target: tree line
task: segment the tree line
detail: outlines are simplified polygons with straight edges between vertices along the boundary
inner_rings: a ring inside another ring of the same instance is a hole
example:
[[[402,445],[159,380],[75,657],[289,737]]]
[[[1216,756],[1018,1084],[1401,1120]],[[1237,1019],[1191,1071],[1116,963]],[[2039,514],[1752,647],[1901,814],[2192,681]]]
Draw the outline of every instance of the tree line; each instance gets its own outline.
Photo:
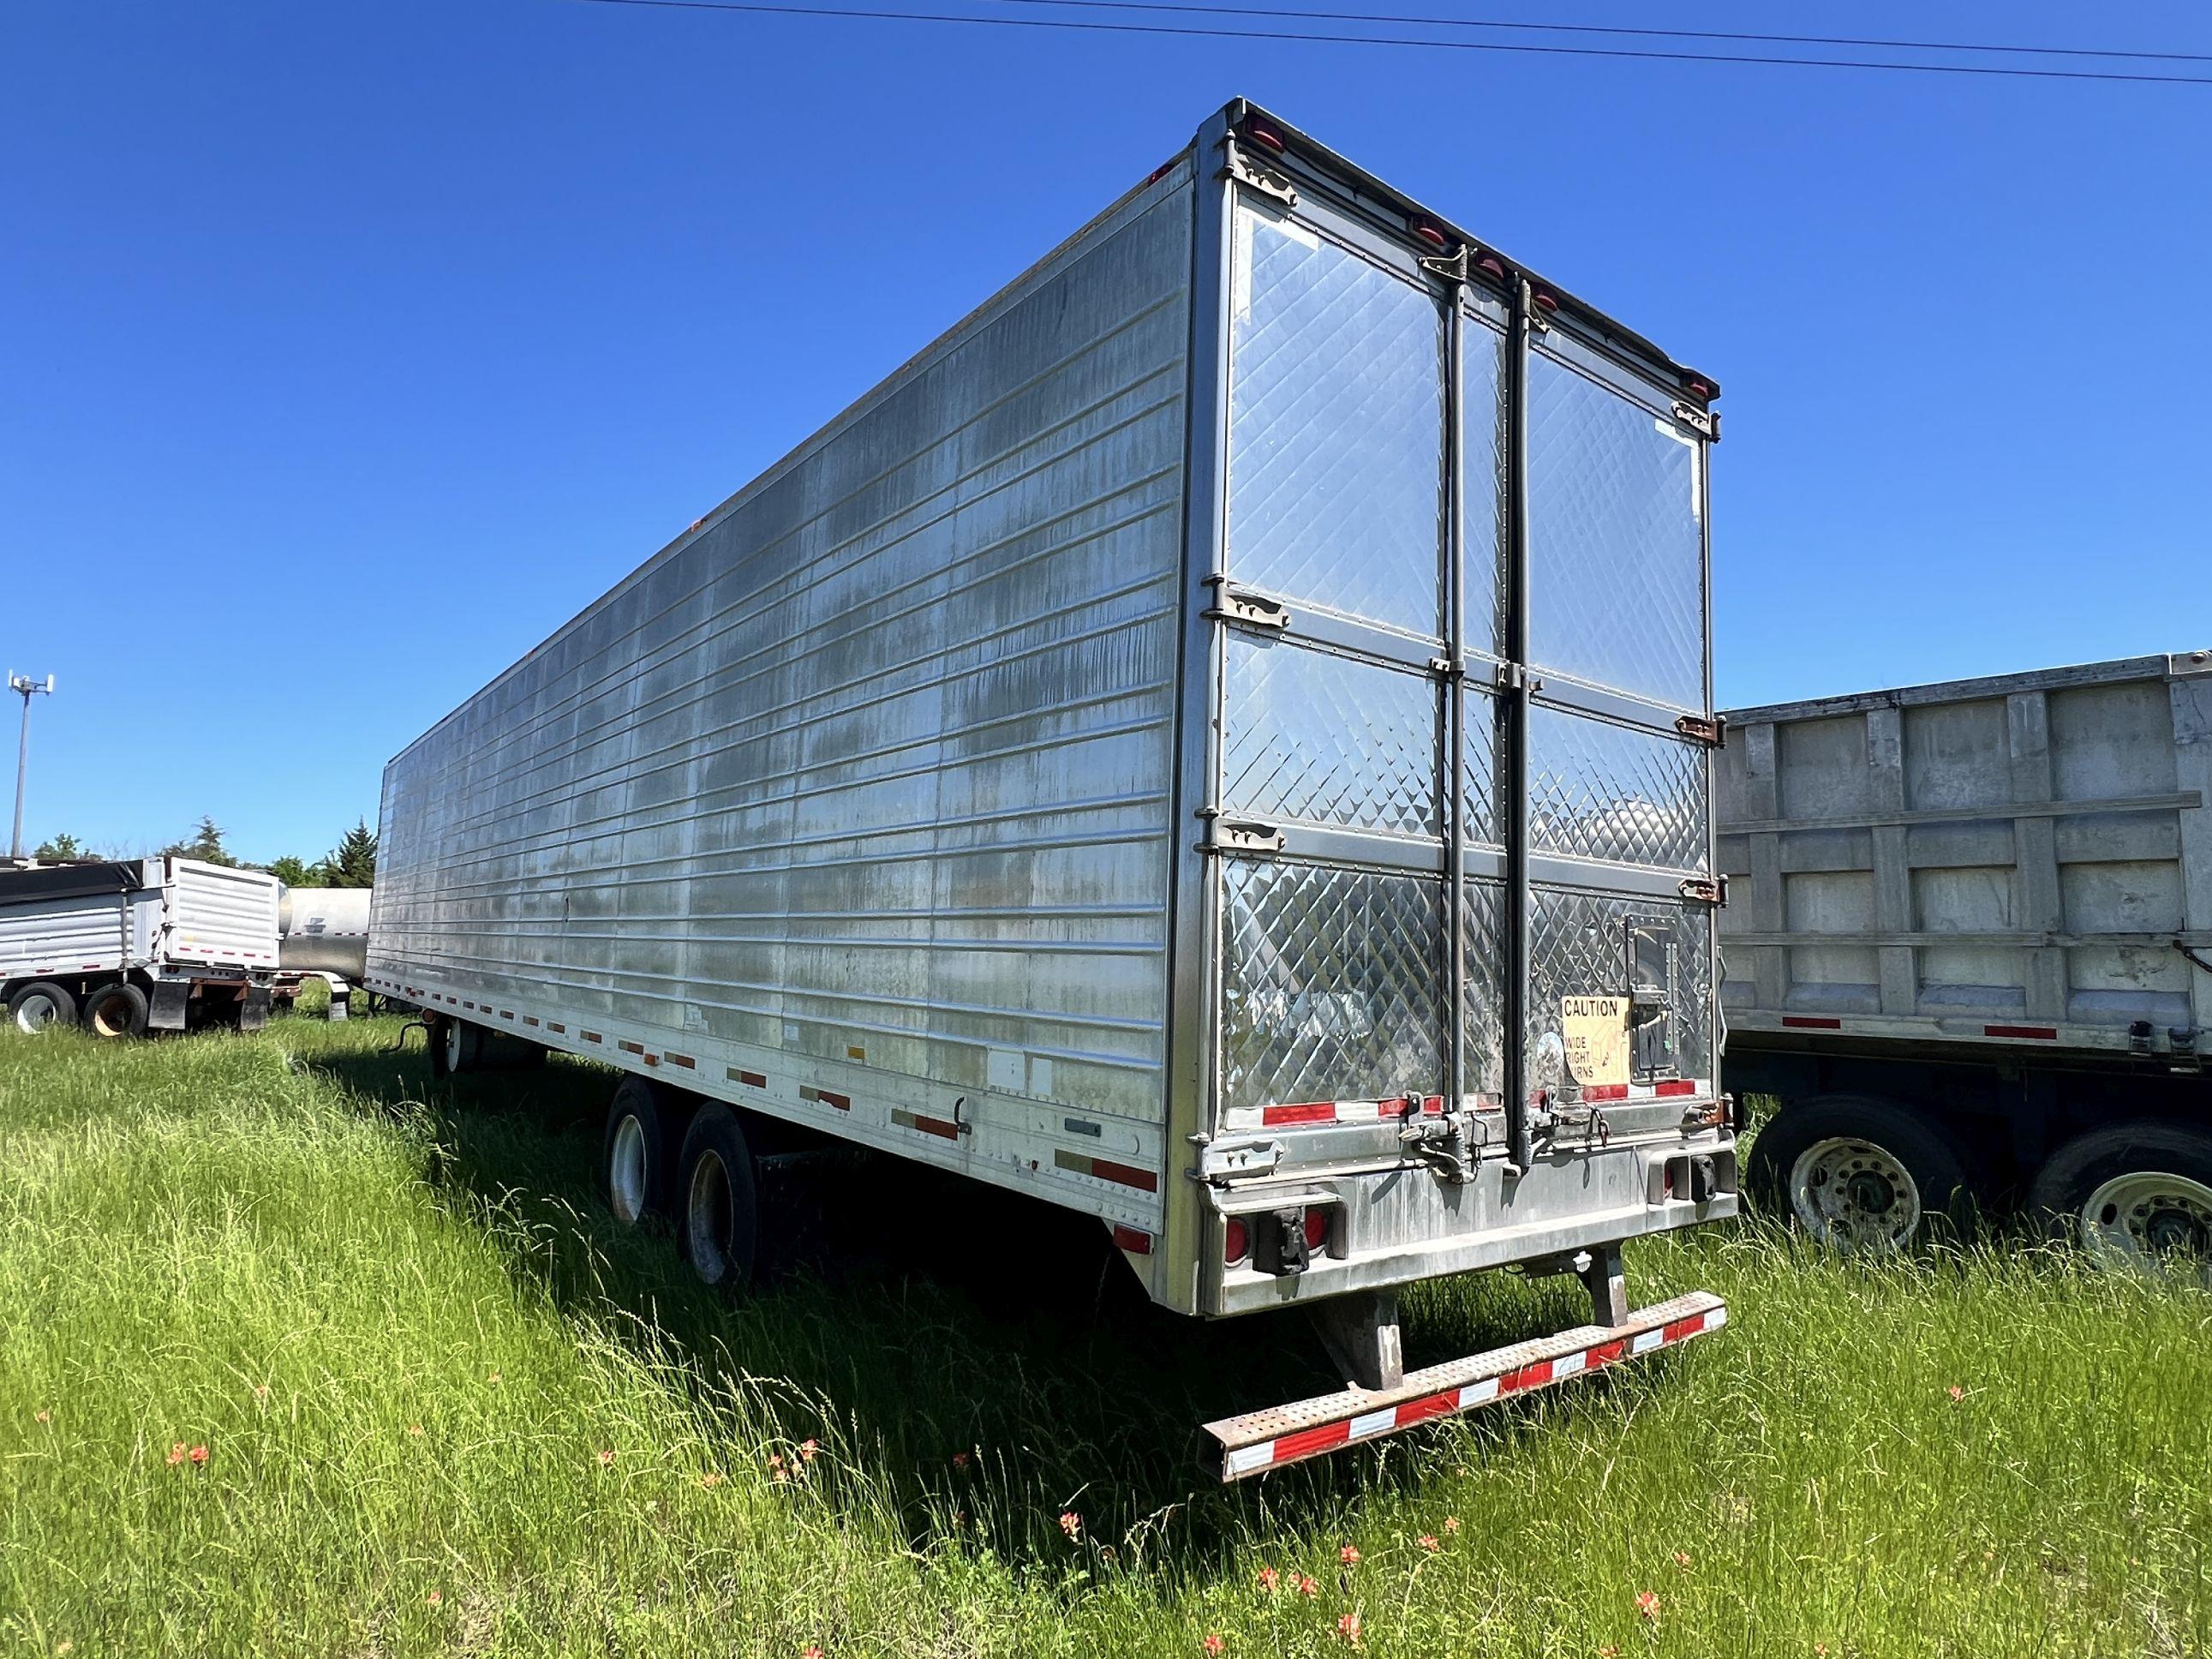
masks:
[[[158,849],[161,854],[183,856],[227,867],[261,870],[274,875],[290,887],[368,888],[374,885],[378,836],[361,820],[343,835],[337,845],[319,860],[310,861],[289,854],[260,865],[233,856],[224,843],[224,832],[211,817],[204,817],[191,835]],[[100,856],[92,848],[65,832],[48,838],[35,849],[33,856],[40,862],[63,862]]]

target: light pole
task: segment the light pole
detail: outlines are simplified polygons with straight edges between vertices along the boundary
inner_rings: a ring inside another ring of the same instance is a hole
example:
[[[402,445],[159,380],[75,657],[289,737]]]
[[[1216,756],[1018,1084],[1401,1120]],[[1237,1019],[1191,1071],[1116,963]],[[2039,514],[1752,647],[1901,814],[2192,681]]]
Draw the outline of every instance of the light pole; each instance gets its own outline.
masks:
[[[16,860],[22,858],[22,823],[27,769],[29,717],[32,696],[38,693],[52,694],[55,680],[50,673],[42,684],[30,677],[17,675],[10,672],[8,678],[9,689],[22,696],[23,704],[19,744],[18,771],[10,856]]]

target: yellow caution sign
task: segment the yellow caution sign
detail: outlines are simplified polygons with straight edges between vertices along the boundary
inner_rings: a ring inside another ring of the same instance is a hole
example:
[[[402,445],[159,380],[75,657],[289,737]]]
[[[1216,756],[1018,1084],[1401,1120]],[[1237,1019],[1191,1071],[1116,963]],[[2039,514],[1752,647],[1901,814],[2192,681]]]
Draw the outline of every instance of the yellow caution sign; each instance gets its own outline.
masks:
[[[1626,1085],[1629,1079],[1628,998],[1618,996],[1570,996],[1561,999],[1562,1031],[1569,1070],[1577,1082],[1584,1087]]]

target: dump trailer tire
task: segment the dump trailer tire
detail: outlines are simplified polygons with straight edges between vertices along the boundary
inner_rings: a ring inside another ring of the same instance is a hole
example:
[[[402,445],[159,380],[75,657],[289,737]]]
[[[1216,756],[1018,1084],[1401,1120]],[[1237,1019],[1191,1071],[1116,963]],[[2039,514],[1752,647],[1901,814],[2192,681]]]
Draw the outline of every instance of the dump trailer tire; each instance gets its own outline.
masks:
[[[647,1216],[665,1211],[668,1181],[666,1168],[672,1149],[670,1126],[678,1120],[663,1091],[642,1077],[627,1076],[616,1090],[607,1109],[599,1176],[600,1192],[616,1221],[625,1228],[635,1226]]]
[[[2102,1266],[2148,1270],[2180,1257],[2208,1287],[2212,1287],[2212,1133],[2185,1125],[2142,1119],[2094,1130],[2062,1145],[2036,1174],[2030,1192],[2030,1206],[2053,1239],[2075,1243]]]
[[[1746,1185],[1756,1207],[1839,1249],[1878,1252],[1911,1249],[1967,1221],[1973,1205],[1962,1152],[1945,1131],[1900,1106],[1873,1097],[1829,1095],[1790,1103],[1760,1130],[1749,1150]]]
[[[147,1034],[149,1010],[147,994],[137,986],[125,981],[100,987],[88,994],[83,1000],[80,1018],[84,1029],[94,1036],[105,1040],[142,1037]]]
[[[700,1108],[685,1133],[672,1206],[681,1253],[702,1282],[726,1294],[736,1294],[752,1279],[760,1251],[760,1213],[757,1178],[753,1155],[736,1113],[725,1104],[712,1103]]]
[[[76,1000],[64,987],[50,981],[34,981],[19,988],[9,999],[7,1009],[9,1019],[19,1030],[32,1034],[53,1025],[74,1024],[77,1018]]]

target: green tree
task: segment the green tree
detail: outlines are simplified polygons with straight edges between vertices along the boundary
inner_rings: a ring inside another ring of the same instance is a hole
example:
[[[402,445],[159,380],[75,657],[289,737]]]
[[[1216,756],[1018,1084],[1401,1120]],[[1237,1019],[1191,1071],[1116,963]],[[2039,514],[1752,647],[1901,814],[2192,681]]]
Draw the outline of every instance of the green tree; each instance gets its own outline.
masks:
[[[326,885],[344,888],[368,888],[374,884],[377,838],[362,820],[345,833],[337,847],[318,866],[317,872]]]
[[[55,836],[40,843],[33,851],[33,858],[40,862],[61,862],[92,857],[91,851],[71,835],[65,832]]]
[[[275,875],[289,887],[305,887],[317,884],[317,866],[312,866],[297,856],[287,855],[274,860],[265,866],[267,872]]]
[[[212,817],[204,816],[191,839],[173,843],[161,850],[166,855],[183,856],[227,867],[239,867],[239,860],[228,853],[223,843],[223,832]]]

